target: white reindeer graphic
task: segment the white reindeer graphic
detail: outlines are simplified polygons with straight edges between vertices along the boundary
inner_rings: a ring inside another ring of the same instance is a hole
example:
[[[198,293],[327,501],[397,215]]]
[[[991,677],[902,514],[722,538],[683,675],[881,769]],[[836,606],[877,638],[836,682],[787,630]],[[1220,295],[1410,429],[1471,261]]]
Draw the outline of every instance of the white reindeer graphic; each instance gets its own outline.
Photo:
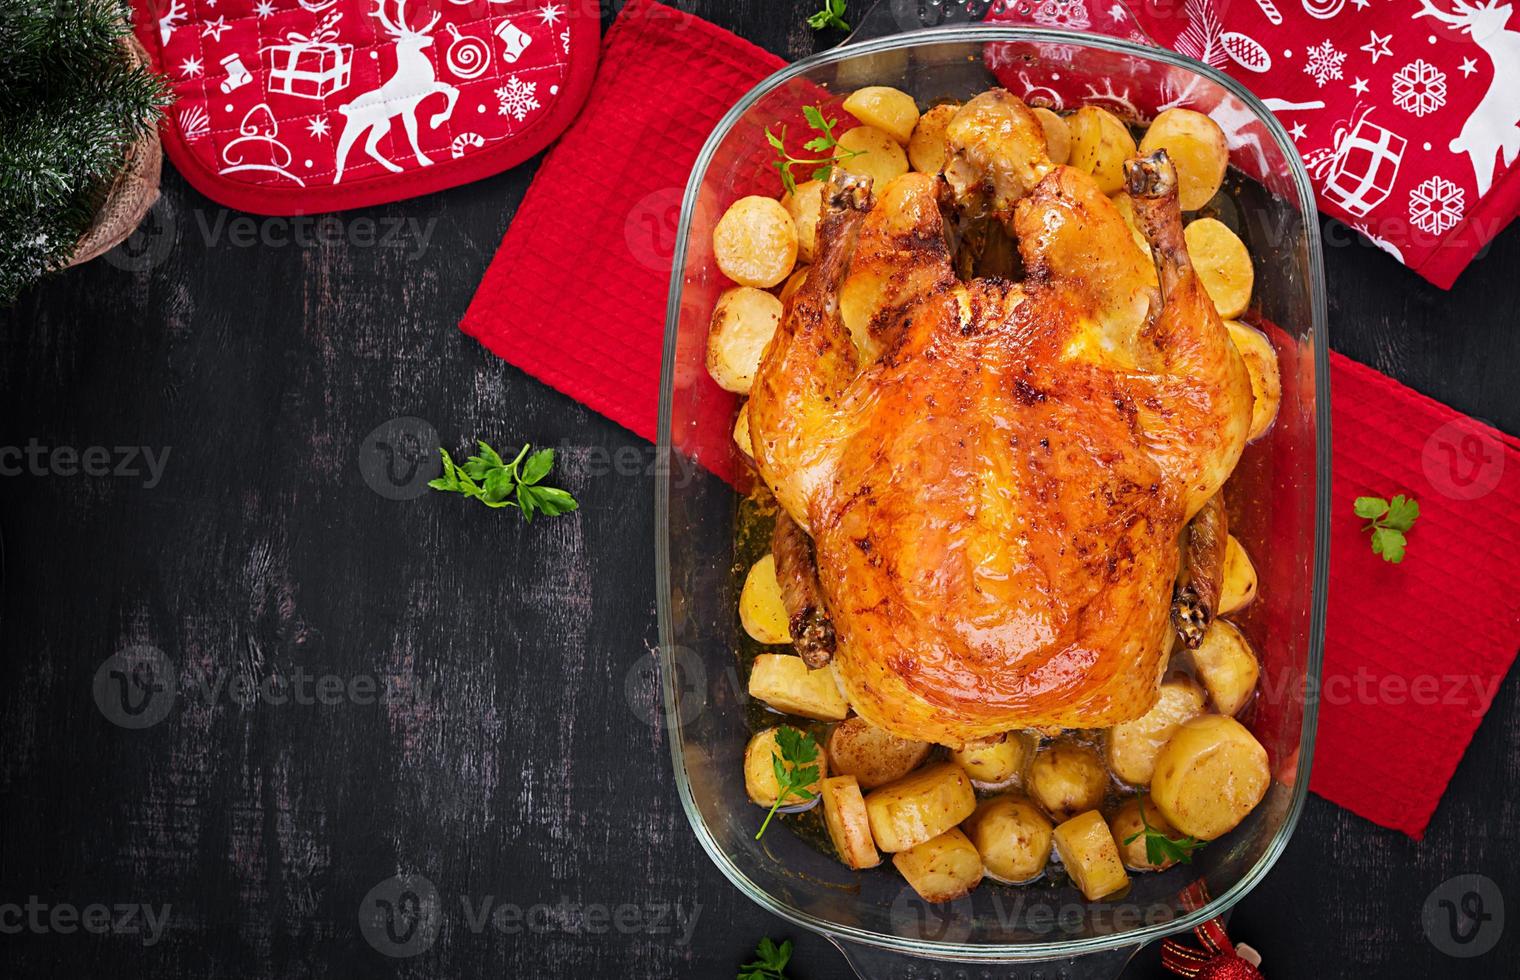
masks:
[[[434,65],[424,50],[434,44],[430,32],[441,16],[438,12],[420,29],[410,29],[405,22],[405,0],[398,0],[395,20],[388,17],[385,8],[386,0],[377,0],[375,16],[394,39],[396,71],[379,87],[358,96],[337,110],[345,117],[344,127],[337,146],[335,184],[341,180],[349,151],[360,136],[368,133],[363,146],[368,155],[392,172],[401,172],[402,168],[378,152],[378,143],[391,129],[396,118],[400,118],[418,163],[424,167],[433,164],[418,145],[417,110],[424,101],[437,93],[446,96],[448,106],[431,117],[430,126],[435,129],[452,116],[459,94],[455,87],[437,80]]]
[[[1452,0],[1454,10],[1444,11],[1433,6],[1429,0],[1420,0],[1421,8],[1413,17],[1430,16],[1469,35],[1492,62],[1494,76],[1490,88],[1448,147],[1454,153],[1467,153],[1474,169],[1478,195],[1483,195],[1490,189],[1496,164],[1496,157],[1502,150],[1505,167],[1513,164],[1520,150],[1520,103],[1514,95],[1520,88],[1520,32],[1505,30],[1513,5],[1495,0],[1476,3]]]

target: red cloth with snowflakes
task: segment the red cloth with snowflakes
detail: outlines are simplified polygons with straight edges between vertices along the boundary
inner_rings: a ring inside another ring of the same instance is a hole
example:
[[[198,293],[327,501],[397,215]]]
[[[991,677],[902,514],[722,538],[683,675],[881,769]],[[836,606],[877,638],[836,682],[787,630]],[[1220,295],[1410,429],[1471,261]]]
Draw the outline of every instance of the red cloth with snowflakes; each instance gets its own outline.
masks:
[[[1041,0],[1028,4],[993,3],[987,22],[1034,24],[1100,33],[1166,47],[1229,73],[1267,103],[1290,133],[1313,178],[1320,209],[1352,226],[1429,281],[1446,289],[1482,248],[1520,211],[1520,171],[1511,166],[1520,152],[1520,19],[1510,0],[1094,0]],[[998,65],[993,58],[993,69],[1014,94],[1064,98],[1060,83],[1029,64]],[[1147,92],[1135,84],[1120,94],[1145,116],[1173,104],[1191,107],[1185,93]]]
[[[600,46],[597,7],[568,0],[133,0],[135,32],[177,97],[162,126],[167,156],[194,187],[221,204],[259,213],[293,214],[362,206],[423,194],[494,174],[540,151],[571,122],[590,88]]]

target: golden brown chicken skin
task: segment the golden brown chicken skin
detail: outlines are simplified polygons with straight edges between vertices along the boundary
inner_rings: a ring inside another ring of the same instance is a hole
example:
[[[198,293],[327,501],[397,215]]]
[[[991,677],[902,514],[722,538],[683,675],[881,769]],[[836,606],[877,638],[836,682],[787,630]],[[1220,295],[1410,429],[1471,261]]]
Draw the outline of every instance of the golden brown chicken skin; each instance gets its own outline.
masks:
[[[991,93],[962,110],[994,121],[993,135],[1012,133],[1018,166],[1000,162],[986,132],[975,130],[976,152],[956,154],[952,122],[952,158],[990,166],[987,182],[961,169],[963,185],[982,195],[1007,172],[1039,176],[1004,219],[1018,241],[1026,279],[958,281],[952,273],[936,178],[910,173],[879,190],[893,210],[861,213],[860,188],[841,181],[827,191],[817,263],[762,362],[749,410],[757,466],[785,510],[814,538],[818,580],[836,636],[834,663],[849,702],[863,718],[904,737],[952,745],[1022,727],[1104,727],[1142,715],[1153,703],[1166,652],[1179,533],[1230,473],[1243,445],[1252,401],[1245,369],[1187,262],[1170,165],[1161,157],[1140,170],[1131,192],[1147,196],[1141,216],[1159,262],[1163,291],[1116,209],[1087,175],[1033,158],[1012,95]],[[839,312],[838,293],[847,276],[884,285],[859,291],[880,298],[854,339]],[[907,301],[897,283],[914,283],[917,298]]]

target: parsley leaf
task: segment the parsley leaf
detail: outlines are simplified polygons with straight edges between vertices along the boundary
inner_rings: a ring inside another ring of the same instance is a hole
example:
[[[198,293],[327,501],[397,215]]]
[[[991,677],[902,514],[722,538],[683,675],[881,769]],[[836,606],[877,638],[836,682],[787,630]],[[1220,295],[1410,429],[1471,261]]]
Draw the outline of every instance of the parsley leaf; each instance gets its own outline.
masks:
[[[1420,508],[1417,501],[1400,494],[1390,500],[1374,497],[1358,497],[1354,502],[1353,508],[1356,515],[1368,521],[1362,530],[1371,530],[1371,549],[1386,561],[1397,564],[1403,560],[1407,543],[1406,535],[1420,515]]]
[[[773,134],[767,126],[765,133],[767,141],[777,152],[777,159],[772,163],[779,171],[784,189],[789,193],[795,193],[797,187],[792,168],[798,166],[813,166],[811,180],[825,180],[831,175],[833,164],[865,154],[864,150],[839,150],[833,131],[839,119],[827,119],[818,106],[803,106],[802,112],[810,128],[820,134],[804,143],[804,151],[815,154],[830,154],[825,157],[794,157],[786,148],[787,128],[783,125],[780,136]]]
[[[767,828],[773,816],[790,796],[801,802],[811,801],[815,794],[807,788],[819,779],[818,746],[815,740],[809,735],[789,726],[781,726],[776,731],[776,740],[780,753],[772,753],[773,772],[780,787],[777,797],[755,837],[759,839]]]
[[[456,464],[446,449],[439,449],[443,465],[443,475],[428,482],[429,487],[442,492],[450,492],[473,498],[492,508],[516,507],[530,523],[536,513],[554,516],[578,509],[578,502],[565,490],[539,485],[553,467],[554,449],[543,449],[529,456],[530,445],[525,444],[509,464],[487,443],[479,441],[479,455],[470,456],[463,465]]]
[[[825,0],[823,9],[809,16],[807,20],[808,25],[816,31],[831,27],[846,31],[850,30],[850,26],[843,18],[846,8],[847,0]]]
[[[791,956],[793,945],[790,940],[783,941],[779,946],[767,936],[759,942],[755,951],[755,960],[742,966],[737,976],[737,980],[788,980],[784,971]]]
[[[1160,866],[1170,862],[1191,863],[1193,852],[1206,845],[1205,841],[1186,835],[1180,838],[1172,838],[1150,824],[1146,816],[1146,798],[1141,795],[1138,810],[1142,823],[1142,830],[1124,839],[1123,844],[1128,845],[1144,834],[1147,860],[1150,864]]]

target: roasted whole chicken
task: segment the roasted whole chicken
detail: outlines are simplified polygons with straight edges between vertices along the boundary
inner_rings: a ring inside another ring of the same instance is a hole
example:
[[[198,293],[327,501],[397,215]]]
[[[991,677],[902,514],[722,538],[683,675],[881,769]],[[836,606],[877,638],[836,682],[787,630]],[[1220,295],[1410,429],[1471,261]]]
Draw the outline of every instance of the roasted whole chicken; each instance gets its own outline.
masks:
[[[1186,560],[1186,529],[1196,514],[1223,515],[1215,497],[1241,456],[1252,415],[1248,372],[1188,260],[1172,164],[1162,152],[1125,163],[1126,188],[1151,255],[1090,175],[1049,162],[1041,123],[1017,97],[995,89],[962,106],[947,127],[948,158],[942,175],[908,173],[880,187],[838,170],[825,188],[815,261],[761,361],[750,396],[749,425],[756,466],[785,513],[776,536],[777,563],[800,652],[815,666],[832,658],[849,704],[865,719],[902,737],[955,746],[1018,728],[1104,728],[1143,715],[1154,703],[1169,651],[1175,585]],[[962,249],[997,239],[1009,244],[1005,275],[957,276]],[[1205,547],[1224,540],[1213,523]]]

